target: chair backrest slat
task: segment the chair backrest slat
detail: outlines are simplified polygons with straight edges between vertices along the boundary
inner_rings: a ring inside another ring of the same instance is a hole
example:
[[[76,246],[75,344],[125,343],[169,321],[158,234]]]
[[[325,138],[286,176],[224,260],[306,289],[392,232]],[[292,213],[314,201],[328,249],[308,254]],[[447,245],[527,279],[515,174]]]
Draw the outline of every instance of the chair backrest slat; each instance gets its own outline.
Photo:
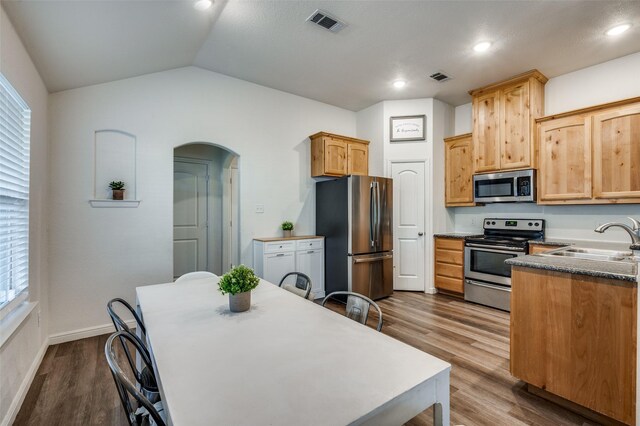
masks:
[[[175,280],[175,283],[181,283],[189,281],[198,279],[213,278],[217,278],[217,275],[207,271],[194,271],[196,272],[192,272],[184,274],[179,277]]]
[[[123,331],[128,333],[138,340],[140,345],[143,349],[144,354],[149,358],[148,350],[144,344],[122,318],[116,313],[115,308],[116,304],[122,305],[134,318],[136,323],[136,327],[141,331],[143,336],[146,336],[146,329],[141,319],[129,303],[120,298],[115,298],[108,302],[107,307],[107,311],[114,325],[116,332]],[[130,369],[135,376],[137,381],[141,383],[143,379],[141,373],[137,368],[134,354],[132,354],[129,347],[121,337],[122,344]]]
[[[278,286],[284,288],[284,289],[299,295],[307,299],[308,299],[313,285],[310,277],[303,273],[299,272],[290,272],[285,275],[279,282]],[[295,282],[293,285],[285,284],[285,282],[289,276],[295,276]]]
[[[322,300],[322,307],[331,299],[339,300],[337,296],[347,296],[346,309],[346,316],[353,320],[366,325],[370,309],[371,306],[378,312],[378,324],[376,328],[377,331],[381,331],[383,320],[382,312],[379,306],[371,299],[363,295],[357,293],[345,291],[336,291],[328,295]]]
[[[144,352],[140,342],[136,337],[128,332],[123,330],[115,333],[109,337],[105,345],[105,355],[115,383],[121,402],[130,425],[137,425],[142,424],[141,416],[137,414],[131,397],[141,406],[145,408],[148,413],[159,426],[166,426],[165,422],[149,399],[147,399],[127,377],[118,363],[114,343],[116,339],[126,343],[133,345],[138,352],[142,355]],[[142,361],[148,368],[152,368],[150,358],[142,356]]]

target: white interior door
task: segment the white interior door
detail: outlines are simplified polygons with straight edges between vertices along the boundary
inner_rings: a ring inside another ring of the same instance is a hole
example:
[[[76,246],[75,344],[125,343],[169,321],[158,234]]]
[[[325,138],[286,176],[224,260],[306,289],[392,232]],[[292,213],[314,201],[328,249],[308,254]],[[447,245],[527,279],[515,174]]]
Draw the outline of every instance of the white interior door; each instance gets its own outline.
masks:
[[[419,162],[391,162],[391,176],[393,180],[393,197],[394,269],[394,290],[425,291],[425,239],[424,235],[425,225],[425,162]]]
[[[186,273],[201,270],[208,270],[208,189],[208,167],[206,163],[179,160],[175,159],[174,165],[174,279]]]

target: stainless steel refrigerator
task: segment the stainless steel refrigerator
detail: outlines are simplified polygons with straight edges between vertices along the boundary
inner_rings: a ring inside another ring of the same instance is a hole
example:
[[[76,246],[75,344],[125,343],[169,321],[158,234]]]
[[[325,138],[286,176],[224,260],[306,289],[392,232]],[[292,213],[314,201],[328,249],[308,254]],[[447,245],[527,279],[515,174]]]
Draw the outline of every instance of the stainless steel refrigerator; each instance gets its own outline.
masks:
[[[368,176],[349,176],[334,180],[316,183],[316,234],[325,237],[325,290],[327,294],[334,291],[345,290],[363,294],[375,300],[391,295],[393,291],[393,211],[392,179]]]

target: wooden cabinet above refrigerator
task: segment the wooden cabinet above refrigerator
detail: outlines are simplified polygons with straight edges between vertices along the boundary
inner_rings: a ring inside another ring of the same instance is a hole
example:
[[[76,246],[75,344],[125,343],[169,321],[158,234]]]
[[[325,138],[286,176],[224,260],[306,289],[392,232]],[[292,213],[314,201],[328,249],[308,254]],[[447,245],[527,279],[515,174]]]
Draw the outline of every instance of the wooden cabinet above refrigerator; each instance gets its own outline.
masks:
[[[369,160],[368,149],[369,141],[324,132],[320,132],[310,136],[311,144],[311,173],[312,177],[339,177],[347,175],[368,175],[368,166]]]

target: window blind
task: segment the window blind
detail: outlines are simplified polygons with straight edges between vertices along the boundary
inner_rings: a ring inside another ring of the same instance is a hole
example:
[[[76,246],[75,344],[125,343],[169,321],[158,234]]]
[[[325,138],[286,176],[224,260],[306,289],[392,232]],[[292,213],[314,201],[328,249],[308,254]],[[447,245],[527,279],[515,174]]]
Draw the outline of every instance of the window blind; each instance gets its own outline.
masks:
[[[31,112],[28,106],[2,74],[0,74],[0,309],[28,289],[28,271],[29,261],[28,257],[29,221],[29,192],[30,128]]]

